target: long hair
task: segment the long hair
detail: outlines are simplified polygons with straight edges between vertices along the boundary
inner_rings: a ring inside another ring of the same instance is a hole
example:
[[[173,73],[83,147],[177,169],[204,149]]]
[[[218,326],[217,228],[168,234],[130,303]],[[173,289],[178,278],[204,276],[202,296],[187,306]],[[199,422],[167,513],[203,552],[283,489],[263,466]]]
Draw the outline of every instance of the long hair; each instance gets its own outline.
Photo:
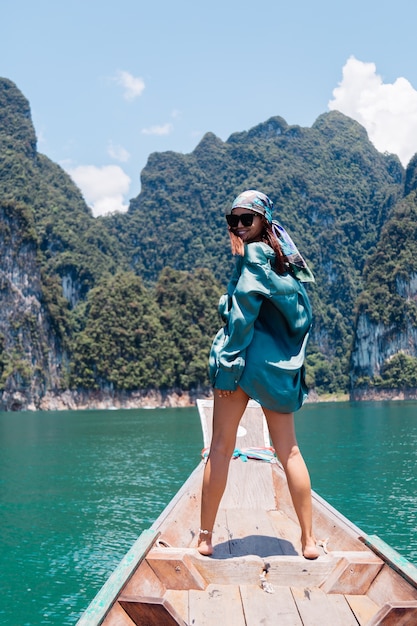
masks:
[[[275,260],[273,268],[277,274],[282,275],[288,272],[288,262],[287,258],[283,253],[280,245],[272,230],[272,225],[262,217],[264,224],[264,228],[262,234],[262,240],[271,247],[275,254]],[[231,250],[233,255],[244,256],[244,247],[245,245],[242,239],[233,233],[233,231],[229,226],[229,234],[231,245]]]

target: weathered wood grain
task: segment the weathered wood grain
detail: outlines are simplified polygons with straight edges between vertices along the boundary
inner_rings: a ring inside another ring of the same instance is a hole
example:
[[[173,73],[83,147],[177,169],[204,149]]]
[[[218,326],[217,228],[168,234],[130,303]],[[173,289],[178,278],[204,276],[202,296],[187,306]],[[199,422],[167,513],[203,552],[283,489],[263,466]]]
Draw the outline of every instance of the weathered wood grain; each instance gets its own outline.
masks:
[[[164,597],[170,604],[170,605],[175,607],[177,613],[184,621],[187,625],[190,624],[189,619],[189,590],[167,590]]]
[[[275,495],[274,487],[272,477],[272,472],[273,464],[257,460],[250,460],[244,462],[238,458],[230,462],[228,482],[220,507],[229,510],[234,509],[250,509],[268,511],[276,508]]]
[[[135,572],[131,578],[122,589],[121,593],[129,597],[150,596],[162,597],[165,592],[165,587],[145,560],[139,568]]]
[[[101,622],[102,626],[133,626],[134,623],[127,613],[123,609],[117,601],[111,608],[105,618],[103,622]]]
[[[371,600],[367,596],[363,595],[346,595],[345,597],[351,608],[360,626],[365,626],[378,611],[379,607]]]
[[[220,623],[224,625],[242,626],[246,626],[243,611],[239,587],[235,585],[211,585],[204,591],[197,591],[191,590],[189,593],[189,623],[197,626],[212,626]]]
[[[187,626],[177,611],[166,599],[160,598],[143,598],[139,601],[126,599],[120,599],[119,603],[135,625],[140,626]]]
[[[383,567],[383,562],[379,557],[371,552],[363,552],[339,551],[331,554],[334,559],[338,559],[338,565],[326,579],[324,583],[320,588],[327,593],[338,593],[364,595]]]
[[[300,614],[303,626],[357,626],[357,623],[346,601],[344,601],[344,607],[332,600],[330,595],[325,594],[322,590],[315,588],[292,588],[292,593],[298,610]]]
[[[384,565],[381,571],[370,587],[367,594],[377,605],[382,606],[387,602],[396,601],[408,601],[417,600],[417,589],[413,587],[403,578],[396,572],[391,569],[388,565]]]
[[[151,551],[147,557],[147,562],[150,566],[155,574],[166,589],[178,590],[193,589],[204,589],[207,584],[189,558],[187,560],[187,555],[178,551],[177,552],[162,549],[158,551]]]
[[[408,602],[405,601],[401,603],[390,602],[383,606],[373,617],[370,621],[367,626],[415,626],[417,623],[417,602],[412,601]]]
[[[278,587],[274,589],[274,593],[267,593],[258,586],[252,585],[243,585],[240,587],[243,609],[247,626],[303,626],[292,594],[288,587]]]
[[[276,535],[267,513],[261,509],[231,509],[227,513],[228,526],[230,530],[230,547],[232,556],[240,556],[253,554],[261,557],[265,557],[275,555],[282,555],[282,547],[280,542]]]

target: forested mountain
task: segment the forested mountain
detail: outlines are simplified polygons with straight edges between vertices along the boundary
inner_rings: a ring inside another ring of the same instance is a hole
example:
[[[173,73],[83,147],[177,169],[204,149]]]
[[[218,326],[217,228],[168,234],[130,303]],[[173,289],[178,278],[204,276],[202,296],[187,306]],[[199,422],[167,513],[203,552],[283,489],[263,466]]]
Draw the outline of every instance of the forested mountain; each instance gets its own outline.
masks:
[[[407,390],[415,390],[417,386],[417,175],[417,154],[409,163],[406,174],[404,197],[396,205],[382,231],[375,250],[369,259],[364,272],[364,288],[358,299],[358,313],[351,371],[355,398],[367,396],[370,388],[383,391],[390,390],[402,391],[402,398],[407,396]]]
[[[95,219],[69,175],[37,151],[29,104],[11,80],[0,79],[0,248],[1,252],[0,367],[0,409],[51,407],[58,400],[70,407],[101,392],[114,399],[134,393],[142,397],[156,390],[197,393],[208,389],[207,357],[211,339],[218,326],[217,302],[233,265],[223,211],[242,189],[258,188],[274,199],[275,213],[291,233],[316,275],[316,284],[308,287],[316,316],[308,354],[308,380],[317,393],[417,387],[416,241],[416,159],[405,172],[396,156],[378,153],[359,124],[337,112],[322,114],[310,128],[289,125],[277,116],[246,132],[235,133],[225,142],[208,132],[191,154],[153,153],[141,174],[141,194],[131,202],[128,212]]]
[[[260,188],[274,200],[276,217],[284,223],[308,259],[316,276],[317,284],[309,290],[314,305],[315,321],[309,349],[309,378],[311,385],[319,389],[333,392],[348,388],[349,361],[353,336],[356,300],[362,289],[362,274],[366,260],[375,247],[382,228],[396,201],[402,196],[404,172],[397,158],[377,152],[360,125],[336,111],[319,117],[312,128],[289,127],[281,117],[273,118],[247,132],[233,134],[225,143],[208,133],[191,154],[152,154],[141,176],[142,192],[131,204],[128,213],[105,219],[107,224],[112,223],[124,245],[130,268],[148,281],[155,281],[164,263],[181,270],[202,266],[207,268],[224,284],[230,271],[231,263],[224,211],[239,191],[248,188]]]

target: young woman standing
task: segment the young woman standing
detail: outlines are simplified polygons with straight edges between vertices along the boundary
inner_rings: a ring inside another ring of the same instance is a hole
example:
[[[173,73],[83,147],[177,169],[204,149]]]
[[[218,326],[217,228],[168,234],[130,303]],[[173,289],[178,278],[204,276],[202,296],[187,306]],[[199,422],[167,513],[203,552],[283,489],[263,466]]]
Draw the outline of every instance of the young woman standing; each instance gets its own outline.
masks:
[[[302,282],[314,281],[313,276],[284,228],[272,219],[272,201],[264,194],[253,189],[239,194],[226,214],[233,253],[238,257],[234,274],[229,283],[227,293],[220,300],[219,311],[225,326],[215,336],[210,355],[210,376],[214,391],[213,435],[203,480],[201,519],[198,549],[202,555],[212,555],[212,533],[221,498],[226,486],[229,464],[235,445],[238,426],[250,398],[259,402],[264,412],[275,451],[284,468],[294,507],[300,524],[302,549],[305,558],[316,559],[319,555],[312,529],[312,506],[310,477],[297,443],[294,426],[294,412],[300,408],[307,395],[304,373],[304,354],[312,319],[311,307]]]

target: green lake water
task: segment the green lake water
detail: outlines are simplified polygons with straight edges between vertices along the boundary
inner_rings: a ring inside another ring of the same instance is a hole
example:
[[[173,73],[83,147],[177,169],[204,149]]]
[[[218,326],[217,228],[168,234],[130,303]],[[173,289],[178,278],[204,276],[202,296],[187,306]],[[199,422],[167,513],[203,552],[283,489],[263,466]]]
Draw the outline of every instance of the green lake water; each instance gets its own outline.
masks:
[[[3,626],[74,625],[81,613],[143,529],[147,528],[159,514],[200,460],[202,439],[197,409],[142,410],[17,413],[0,413],[0,583],[1,587],[0,622]],[[310,471],[314,489],[366,533],[378,535],[412,562],[417,563],[417,402],[385,402],[381,403],[326,403],[306,405],[296,416],[298,438]]]

